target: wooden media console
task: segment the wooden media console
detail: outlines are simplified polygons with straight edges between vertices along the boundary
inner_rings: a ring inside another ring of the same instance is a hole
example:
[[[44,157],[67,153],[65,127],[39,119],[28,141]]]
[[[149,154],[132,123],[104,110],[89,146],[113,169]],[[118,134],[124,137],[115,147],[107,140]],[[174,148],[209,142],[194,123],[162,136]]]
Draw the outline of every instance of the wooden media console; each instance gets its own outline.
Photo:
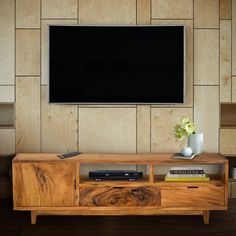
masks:
[[[227,210],[228,204],[228,160],[221,155],[214,153],[204,153],[191,160],[179,160],[173,159],[173,154],[164,153],[152,154],[83,154],[70,158],[61,160],[56,154],[38,153],[17,154],[13,161],[13,182],[14,210],[31,211],[31,223],[35,224],[38,215],[202,215],[205,224],[209,224],[209,211],[214,210]],[[147,175],[142,179],[134,181],[97,181],[91,180],[86,176],[82,176],[80,172],[82,164],[129,164],[136,165],[141,164],[147,166]],[[210,176],[210,181],[206,182],[165,182],[165,175],[154,174],[154,168],[159,167],[161,165],[208,165],[213,165],[217,167],[218,172]]]

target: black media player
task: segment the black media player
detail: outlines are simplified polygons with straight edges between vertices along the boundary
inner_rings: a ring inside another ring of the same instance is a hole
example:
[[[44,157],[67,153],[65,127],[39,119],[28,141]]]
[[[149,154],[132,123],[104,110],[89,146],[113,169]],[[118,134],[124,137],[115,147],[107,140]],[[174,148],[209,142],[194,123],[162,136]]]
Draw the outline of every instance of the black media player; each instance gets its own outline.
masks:
[[[92,179],[99,181],[104,180],[128,180],[132,181],[143,178],[143,173],[139,171],[133,170],[95,170],[89,172],[89,178]]]

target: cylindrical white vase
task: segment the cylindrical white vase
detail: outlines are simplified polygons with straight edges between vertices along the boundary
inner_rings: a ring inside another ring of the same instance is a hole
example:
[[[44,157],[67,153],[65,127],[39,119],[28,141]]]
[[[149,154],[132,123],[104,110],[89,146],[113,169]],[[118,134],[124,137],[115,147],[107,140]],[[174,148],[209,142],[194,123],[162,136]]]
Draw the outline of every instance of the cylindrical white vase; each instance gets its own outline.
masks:
[[[198,154],[202,153],[203,149],[203,133],[198,133],[196,134],[192,134],[188,136],[188,147],[192,147],[191,148],[194,154]]]

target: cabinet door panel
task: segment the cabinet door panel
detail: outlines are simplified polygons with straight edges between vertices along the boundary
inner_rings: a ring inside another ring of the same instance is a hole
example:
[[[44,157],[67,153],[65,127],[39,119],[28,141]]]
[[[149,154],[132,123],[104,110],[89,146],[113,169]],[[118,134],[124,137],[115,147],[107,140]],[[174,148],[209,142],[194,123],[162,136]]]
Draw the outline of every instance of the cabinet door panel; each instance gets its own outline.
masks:
[[[75,187],[74,183],[75,179],[75,164],[42,163],[15,163],[13,166],[13,180],[14,200],[15,206],[24,206],[31,207],[29,206],[40,207],[48,207],[73,206],[74,204]]]

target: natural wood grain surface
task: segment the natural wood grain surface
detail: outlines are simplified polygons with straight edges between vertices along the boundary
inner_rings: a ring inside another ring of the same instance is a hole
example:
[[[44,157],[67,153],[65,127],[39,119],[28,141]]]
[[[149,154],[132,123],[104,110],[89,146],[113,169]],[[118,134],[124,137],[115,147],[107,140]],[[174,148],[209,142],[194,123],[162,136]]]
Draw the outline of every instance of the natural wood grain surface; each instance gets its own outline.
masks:
[[[192,19],[193,17],[193,1],[191,0],[152,0],[152,18],[167,19]]]
[[[40,132],[41,134],[40,125],[40,77],[18,77],[16,81],[16,113],[16,152],[40,152]]]
[[[220,23],[220,102],[231,102],[231,86],[232,82],[231,73],[231,26],[231,21],[229,20],[221,20]]]
[[[126,215],[139,214],[143,215],[152,214],[167,214],[171,211],[182,214],[188,210],[188,214],[202,214],[206,225],[209,221],[208,210],[226,210],[228,202],[227,200],[228,192],[227,188],[228,178],[228,160],[219,154],[213,153],[209,154],[205,153],[198,156],[199,160],[184,161],[172,160],[173,154],[81,154],[76,157],[55,162],[56,154],[44,154],[44,160],[42,154],[18,154],[13,161],[13,183],[14,205],[14,210],[31,210],[31,223],[36,224],[37,215],[50,214],[66,214],[73,215],[77,214],[84,215]],[[110,163],[123,163],[124,159],[130,163],[137,164],[143,156],[147,165],[148,163],[149,175],[143,179],[127,184],[127,181],[111,181],[93,182],[84,178],[80,174],[80,163],[103,163],[110,158]],[[222,164],[221,173],[216,176],[210,176],[211,180],[207,183],[195,182],[169,183],[164,181],[163,177],[154,176],[154,164],[160,164],[162,163],[197,164],[201,163],[218,165]],[[23,158],[25,157],[31,157],[31,161]],[[140,207],[142,207],[142,211],[140,214]]]
[[[0,46],[1,44],[0,51],[0,85],[13,85],[14,83],[14,62],[15,46],[14,48],[15,42],[15,38],[14,34],[15,28],[14,24],[15,18],[14,12],[15,6],[15,1],[13,0],[1,0],[0,11]]]
[[[195,188],[195,187],[191,188],[181,187],[173,188],[175,187],[165,187],[161,188],[161,206],[166,207],[192,207],[196,206],[197,207],[202,206],[200,207],[220,206],[224,206],[224,188],[222,187],[199,187]]]
[[[36,224],[37,218],[37,212],[35,211],[31,211],[31,224]]]
[[[232,19],[232,0],[220,0],[220,19]]]
[[[148,206],[152,206],[159,205],[158,200],[157,188],[145,187],[140,187],[142,186],[134,188],[128,187],[98,188],[100,187],[90,188],[80,188],[80,207],[100,207],[105,206],[109,207],[110,206],[117,207]]]
[[[14,206],[18,207],[23,206],[27,206],[38,207],[42,206],[47,207],[74,206],[74,196],[75,166],[74,164],[64,163],[53,164],[47,163],[17,163],[13,165],[13,179],[14,201]]]
[[[212,211],[212,210],[225,211],[228,209],[226,206],[204,206],[206,207],[201,206],[195,207],[197,206],[191,207],[192,206],[184,207],[170,207],[152,206],[148,206],[136,207],[138,206],[130,207],[119,207],[115,209],[113,206],[111,207],[104,206],[106,207],[49,207],[14,207],[14,210],[19,211],[37,211],[37,215],[39,215],[41,211],[43,216],[43,212],[54,212],[53,215],[57,215],[57,212],[62,215],[64,214],[69,215],[91,215],[89,216],[96,215],[102,215],[100,216],[111,215],[115,216],[118,215],[168,215],[171,211],[176,212],[175,216],[176,215],[183,215],[183,212],[190,212],[186,215],[196,214],[197,211],[202,216],[203,210],[207,210]]]
[[[194,32],[194,84],[197,85],[218,85],[219,83],[219,30],[215,29],[195,29]],[[216,102],[212,103],[215,104]]]
[[[150,207],[146,206],[144,207],[119,207],[120,211],[117,211],[117,216],[121,215],[122,216],[136,215],[138,210],[140,216],[141,215],[176,215],[203,215],[203,211],[201,210],[187,210],[189,209],[183,210],[179,210],[175,208],[170,209],[164,208],[166,209],[161,209],[159,206],[155,207]],[[114,207],[81,207],[79,211],[77,210],[73,210],[61,211],[59,210],[55,211],[45,210],[41,210],[37,211],[37,215],[90,215],[107,216],[115,214],[114,213]]]
[[[110,1],[104,0],[80,0],[79,3],[79,20],[80,24],[136,24],[136,0],[108,0]]]
[[[197,28],[218,28],[219,26],[219,0],[194,0],[194,27]]]
[[[76,169],[75,170],[76,179],[75,180],[75,199],[74,204],[75,206],[79,206],[80,198],[80,190],[81,174],[81,164],[77,162],[75,165]]]
[[[203,211],[203,218],[204,224],[209,224],[209,220],[210,212],[208,211]]]
[[[61,18],[59,19],[65,18],[63,19],[70,18],[77,18],[77,13],[78,5],[77,5],[79,1],[75,0],[49,0],[51,1],[45,0],[41,0],[42,2],[42,18]]]
[[[16,0],[16,28],[40,28],[40,0]]]
[[[17,29],[16,32],[16,75],[40,75],[40,30],[34,29],[27,29],[21,30],[23,29]]]
[[[195,164],[193,163],[199,164],[201,163],[204,164],[224,163],[228,160],[221,155],[216,153],[202,153],[192,160],[177,160],[172,158],[174,154],[172,153],[137,154],[123,153],[114,153],[110,154],[94,153],[84,153],[74,157],[68,158],[63,160],[58,157],[56,153],[18,153],[12,162],[69,162],[90,163],[117,163],[115,164],[124,163],[142,163],[140,164],[150,163],[161,164],[159,163],[186,164]]]

